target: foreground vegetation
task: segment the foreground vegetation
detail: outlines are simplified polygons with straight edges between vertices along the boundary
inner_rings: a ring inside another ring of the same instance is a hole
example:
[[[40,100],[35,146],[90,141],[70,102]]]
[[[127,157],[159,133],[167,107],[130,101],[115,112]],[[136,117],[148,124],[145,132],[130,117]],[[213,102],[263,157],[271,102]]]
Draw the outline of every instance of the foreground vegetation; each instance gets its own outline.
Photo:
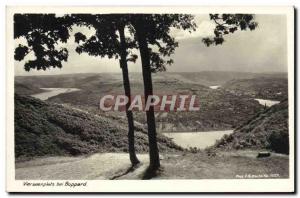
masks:
[[[100,116],[91,115],[85,112],[60,105],[42,101],[26,96],[21,96],[17,94],[15,96],[15,157],[19,160],[42,156],[76,155],[89,154],[97,152],[127,152],[128,148],[127,129],[126,125],[121,122]],[[143,128],[136,127],[136,148],[137,152],[147,152],[148,148],[147,133]],[[183,149],[174,144],[169,138],[159,135],[158,140],[159,149],[162,151],[178,151]]]
[[[283,100],[282,102],[273,106],[258,114],[236,129],[233,133],[229,135],[225,135],[221,140],[216,143],[215,148],[223,150],[228,149],[243,149],[247,148],[262,149],[267,149],[271,150],[275,152],[289,154],[289,140],[288,117],[288,100]]]

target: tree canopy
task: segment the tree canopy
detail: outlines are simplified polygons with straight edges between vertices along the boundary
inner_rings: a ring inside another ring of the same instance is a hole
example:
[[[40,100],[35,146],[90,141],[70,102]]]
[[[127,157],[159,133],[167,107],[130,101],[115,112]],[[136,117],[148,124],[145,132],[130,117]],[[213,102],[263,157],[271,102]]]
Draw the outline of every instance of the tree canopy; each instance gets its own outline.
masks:
[[[92,56],[96,56],[119,59],[122,52],[120,41],[120,35],[119,31],[124,31],[125,27],[130,25],[128,19],[126,15],[116,14],[98,14],[94,15],[88,14],[77,14],[71,16],[74,20],[74,24],[81,26],[93,27],[96,31],[95,35],[88,38],[81,32],[75,33],[75,42],[79,44],[76,49],[76,52],[80,54],[84,52]],[[126,57],[129,56],[127,60],[128,61],[136,62],[137,56],[131,49],[137,48],[136,41],[130,38],[131,37],[126,37]]]
[[[149,46],[149,51],[151,71],[153,72],[162,71],[166,71],[166,65],[170,65],[173,64],[173,59],[169,57],[175,52],[175,48],[178,47],[178,43],[175,39],[171,34],[173,28],[191,31],[195,31],[197,26],[194,20],[194,16],[186,14],[130,14],[130,19],[132,26],[130,26],[130,30],[135,37],[135,40],[137,40],[136,30],[138,26],[142,27],[147,41]]]
[[[62,61],[67,61],[68,55],[68,49],[61,47],[59,47],[59,43],[66,43],[69,37],[69,29],[72,23],[66,16],[58,17],[54,14],[14,14],[14,38],[16,39],[22,37],[26,39],[28,45],[19,45],[15,50],[15,54],[14,56],[15,60],[20,61],[24,59],[26,55],[32,51],[35,56],[35,60],[29,60],[25,63],[24,68],[28,72],[30,69],[45,70],[50,67],[54,67],[62,68]]]
[[[250,14],[210,14],[210,20],[214,21],[216,25],[214,31],[214,37],[210,38],[209,37],[205,38],[204,37],[202,41],[208,46],[215,44],[213,45],[221,45],[225,41],[224,36],[225,35],[232,34],[238,30],[244,31],[247,30],[254,30],[258,25],[258,23],[254,21],[254,15]]]
[[[85,14],[76,14],[60,16],[53,14],[14,14],[14,39],[23,37],[28,41],[26,45],[19,44],[15,50],[15,60],[22,61],[31,52],[35,54],[35,59],[26,61],[23,68],[28,72],[30,69],[45,70],[50,67],[62,68],[62,61],[67,61],[68,55],[68,50],[64,47],[59,47],[61,43],[66,43],[70,36],[69,30],[75,25],[93,27],[96,29],[96,34],[88,38],[80,32],[75,33],[75,41],[80,45],[75,49],[79,53],[88,53],[88,55],[112,58],[119,58],[120,52],[120,47],[118,31],[121,28],[127,27],[130,34],[126,39],[127,55],[130,55],[127,60],[135,62],[138,56],[134,53],[133,49],[138,49],[136,34],[136,25],[141,25],[144,29],[145,34],[149,47],[149,51],[151,70],[153,72],[166,70],[166,65],[171,65],[174,61],[170,57],[178,46],[178,43],[171,33],[172,28],[194,31],[197,27],[193,15],[183,14]],[[210,14],[210,19],[215,22],[214,37],[203,38],[202,41],[208,46],[222,44],[225,40],[224,36],[235,32],[238,30],[254,30],[258,24],[254,20],[254,15],[250,14]]]
[[[197,27],[193,19],[195,18],[191,15],[183,14],[101,14],[97,15],[85,14],[78,14],[74,15],[71,15],[77,25],[82,26],[92,27],[96,29],[96,34],[88,38],[80,32],[75,34],[75,42],[81,44],[75,49],[79,53],[88,53],[88,55],[112,58],[119,58],[120,52],[120,46],[118,30],[127,28],[129,34],[126,38],[127,55],[131,56],[126,60],[135,62],[138,57],[134,52],[134,49],[138,49],[136,30],[134,26],[142,20],[142,25],[146,32],[145,36],[149,45],[149,51],[151,70],[153,72],[166,70],[166,65],[170,65],[174,62],[170,57],[174,52],[176,47],[178,47],[178,42],[170,34],[172,28],[194,31]]]

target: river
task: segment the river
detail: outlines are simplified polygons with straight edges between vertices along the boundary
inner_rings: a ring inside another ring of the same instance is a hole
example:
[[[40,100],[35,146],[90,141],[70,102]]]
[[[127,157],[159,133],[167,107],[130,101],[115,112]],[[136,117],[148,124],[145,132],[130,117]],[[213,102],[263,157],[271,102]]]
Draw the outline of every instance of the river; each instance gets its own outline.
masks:
[[[46,91],[44,92],[32,95],[30,96],[37,98],[41,100],[45,100],[49,99],[49,98],[60,94],[74,92],[74,91],[78,91],[81,89],[73,88],[39,88]]]
[[[208,86],[212,89],[217,89],[222,86],[218,85],[215,85],[213,86]]]
[[[254,99],[260,103],[258,104],[265,105],[268,107],[270,107],[276,104],[280,103],[280,101],[271,100],[259,99]]]
[[[217,140],[221,139],[224,135],[228,135],[234,132],[232,131],[234,130],[225,130],[223,131],[218,131],[198,132],[174,132],[162,133],[166,136],[172,139],[175,143],[184,148],[197,147],[195,148],[203,149],[210,146],[213,146]]]

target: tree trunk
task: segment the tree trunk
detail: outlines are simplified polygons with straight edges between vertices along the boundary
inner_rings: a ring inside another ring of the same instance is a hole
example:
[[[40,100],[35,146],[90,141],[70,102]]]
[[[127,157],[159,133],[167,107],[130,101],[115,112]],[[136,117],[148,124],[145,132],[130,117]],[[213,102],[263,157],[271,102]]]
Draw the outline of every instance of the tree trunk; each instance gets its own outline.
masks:
[[[132,111],[129,111],[128,109],[131,103],[131,96],[130,83],[128,75],[128,69],[127,60],[126,44],[124,31],[124,27],[120,27],[119,29],[120,39],[120,55],[121,57],[120,62],[120,66],[122,70],[123,80],[123,82],[125,94],[128,98],[129,99],[127,104],[126,105],[126,113],[128,124],[128,144],[129,154],[130,160],[133,166],[139,163],[140,163],[137,157],[135,152],[134,139],[134,124],[133,115]]]
[[[135,27],[137,38],[139,45],[140,52],[142,63],[142,72],[143,78],[144,88],[145,104],[147,100],[149,95],[153,95],[152,80],[150,64],[150,59],[148,45],[142,24],[144,23],[141,20],[136,23],[135,22]],[[156,127],[154,111],[154,107],[150,106],[149,110],[147,111],[146,112],[148,131],[149,148],[150,160],[150,165],[149,169],[154,171],[158,169],[160,166],[159,152],[158,150],[156,132]]]

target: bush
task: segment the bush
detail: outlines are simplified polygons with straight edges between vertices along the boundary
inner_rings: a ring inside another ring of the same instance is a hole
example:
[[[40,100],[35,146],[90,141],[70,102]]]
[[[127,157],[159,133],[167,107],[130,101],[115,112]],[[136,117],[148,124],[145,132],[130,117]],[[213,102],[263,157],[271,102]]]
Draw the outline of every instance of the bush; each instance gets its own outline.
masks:
[[[279,132],[273,132],[269,137],[269,148],[274,151],[278,153],[290,154],[289,153],[289,137],[288,133],[286,133],[281,131]]]

